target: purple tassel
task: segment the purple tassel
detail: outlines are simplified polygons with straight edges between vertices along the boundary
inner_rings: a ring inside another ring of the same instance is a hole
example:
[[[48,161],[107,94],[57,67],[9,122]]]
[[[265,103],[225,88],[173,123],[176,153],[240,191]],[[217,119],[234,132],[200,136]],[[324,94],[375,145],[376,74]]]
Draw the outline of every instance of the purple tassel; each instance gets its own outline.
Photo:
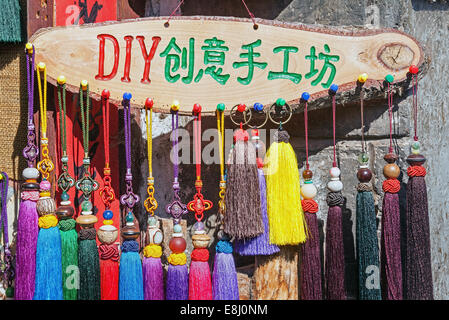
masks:
[[[163,271],[161,262],[160,258],[148,257],[144,257],[143,262],[144,298],[146,300],[164,300],[163,277]]]
[[[35,283],[36,261],[36,251],[38,234],[39,230],[38,225],[38,214],[36,208],[36,201],[30,200],[23,200],[20,205],[19,213],[18,217],[17,236],[16,263],[15,296],[15,300],[32,300],[34,295]]]
[[[217,244],[216,249],[216,253],[214,261],[214,265],[212,281],[213,295],[213,300],[239,300],[239,292],[237,276],[234,259],[232,253],[232,246],[230,242],[221,240]]]
[[[269,243],[269,227],[267,213],[266,186],[266,182],[264,174],[263,169],[259,168],[258,172],[260,195],[260,200],[262,213],[262,217],[264,226],[264,233],[254,238],[237,240],[235,242],[235,252],[239,254],[244,256],[249,255],[270,255],[279,252],[279,247],[275,245]]]
[[[322,300],[321,279],[320,243],[317,217],[315,213],[305,212],[305,217],[309,234],[309,237],[303,246],[301,251],[302,257],[301,270],[300,274],[301,280],[301,300]]]
[[[340,206],[344,200],[341,193],[334,192],[330,192],[327,197],[327,202],[329,206],[327,221],[326,225],[325,258],[326,300],[346,300],[345,285],[345,266],[343,240],[342,217],[342,210]]]
[[[172,265],[170,264],[168,268],[166,283],[166,300],[188,300],[189,288],[188,289],[189,280],[189,276],[187,266],[186,264],[182,265]]]
[[[396,193],[385,192],[383,203],[382,225],[381,248],[381,274],[383,299],[392,300],[402,300],[403,293],[402,288],[402,277],[401,254],[400,222],[399,195]]]

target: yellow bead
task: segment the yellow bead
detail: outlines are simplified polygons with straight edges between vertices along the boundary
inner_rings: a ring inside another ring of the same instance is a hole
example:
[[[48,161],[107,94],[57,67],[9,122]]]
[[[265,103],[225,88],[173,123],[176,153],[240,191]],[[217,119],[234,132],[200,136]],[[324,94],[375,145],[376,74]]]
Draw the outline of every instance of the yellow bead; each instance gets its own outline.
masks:
[[[33,52],[33,46],[32,44],[28,42],[25,46],[26,49],[29,55],[30,53],[30,56]]]
[[[178,100],[174,100],[171,106],[171,110],[174,111],[178,111],[180,108],[180,104]]]
[[[46,67],[45,63],[41,62],[38,64],[38,67],[41,72],[42,71],[46,68]]]
[[[62,85],[66,83],[66,80],[65,76],[62,75],[58,77],[57,80],[58,84]]]
[[[88,81],[86,80],[82,80],[81,83],[82,89],[85,90],[87,89]]]
[[[361,83],[365,83],[367,81],[368,77],[369,76],[365,73],[361,74],[360,74],[358,78],[358,81]]]
[[[103,224],[106,225],[112,225],[113,224],[113,220],[103,220]]]

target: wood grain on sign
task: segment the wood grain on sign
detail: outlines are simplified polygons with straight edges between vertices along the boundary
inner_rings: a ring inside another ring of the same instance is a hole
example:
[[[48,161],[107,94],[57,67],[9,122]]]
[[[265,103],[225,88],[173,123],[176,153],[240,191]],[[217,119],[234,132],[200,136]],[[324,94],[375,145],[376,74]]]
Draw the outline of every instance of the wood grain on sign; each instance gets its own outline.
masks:
[[[305,91],[310,92],[312,100],[327,96],[330,84],[335,83],[339,85],[339,92],[355,89],[358,75],[365,72],[370,76],[364,87],[381,87],[386,74],[392,74],[397,82],[406,81],[409,65],[414,64],[420,66],[424,61],[422,49],[415,39],[401,31],[390,29],[353,29],[311,26],[257,19],[258,29],[254,30],[252,20],[232,17],[172,17],[169,26],[165,27],[166,17],[159,17],[73,27],[42,29],[31,38],[36,50],[36,60],[47,63],[49,81],[55,83],[58,76],[62,74],[66,76],[69,90],[77,92],[80,81],[84,79],[89,80],[92,96],[100,100],[101,90],[109,88],[112,100],[118,103],[126,91],[133,93],[132,104],[141,108],[149,95],[155,100],[155,112],[168,112],[174,98],[181,102],[181,113],[190,115],[193,103],[201,103],[204,113],[214,114],[217,103],[225,103],[228,111],[237,103],[272,105],[280,96],[293,104],[298,103],[300,94]],[[100,45],[99,34],[104,36],[104,66],[100,61]]]
[[[88,23],[97,23],[107,21],[115,21],[117,18],[117,5],[116,1],[106,0],[56,0],[55,7],[55,22],[56,26],[78,25]]]

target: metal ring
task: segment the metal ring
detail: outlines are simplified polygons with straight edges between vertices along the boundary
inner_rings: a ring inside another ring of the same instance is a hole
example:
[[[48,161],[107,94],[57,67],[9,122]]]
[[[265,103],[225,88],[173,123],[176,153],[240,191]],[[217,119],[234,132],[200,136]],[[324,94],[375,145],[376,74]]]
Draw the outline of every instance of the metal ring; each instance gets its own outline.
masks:
[[[277,106],[275,102],[268,110],[268,116],[269,118],[274,124],[279,125],[282,123],[282,125],[284,125],[291,119],[292,115],[292,109],[286,102],[284,106],[288,106],[287,107],[289,111],[289,115],[286,121],[280,121],[278,122],[274,121],[272,117],[271,116],[271,112],[272,108]]]
[[[263,127],[267,123],[269,116],[269,112],[268,112],[269,110],[264,109],[261,111],[254,111],[257,113],[261,113],[261,112],[265,114],[265,118],[262,124],[258,126],[253,126],[248,123],[248,127],[252,128],[253,129],[258,129]],[[254,108],[251,109],[251,113],[252,115],[252,111]]]
[[[242,122],[244,123],[234,121],[233,117],[232,116],[233,112],[235,113],[234,109],[235,110],[238,106],[239,105],[236,105],[231,109],[230,114],[230,118],[233,123],[238,126],[240,126],[240,124],[245,125],[247,125],[251,119],[252,118],[252,114],[250,109],[249,112],[249,117],[250,118],[246,119],[246,114],[248,111],[248,106],[243,113],[243,115],[245,122]]]

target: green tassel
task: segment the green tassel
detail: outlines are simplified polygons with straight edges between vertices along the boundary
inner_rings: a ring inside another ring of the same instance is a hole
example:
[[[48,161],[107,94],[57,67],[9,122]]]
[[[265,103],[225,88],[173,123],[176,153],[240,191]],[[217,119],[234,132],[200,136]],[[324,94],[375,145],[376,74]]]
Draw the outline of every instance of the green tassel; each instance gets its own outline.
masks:
[[[75,229],[76,223],[74,219],[68,219],[66,220],[61,220],[58,225],[61,236],[62,263],[63,285],[63,294],[64,300],[77,300],[79,283],[78,266],[78,235]]]
[[[78,252],[80,281],[80,285],[78,297],[79,300],[101,300],[100,268],[99,263],[99,256],[97,247],[96,240],[92,239],[88,239],[84,240],[79,240],[79,250]]]
[[[22,42],[21,21],[21,11],[20,6],[18,0],[0,0],[0,42]]]

